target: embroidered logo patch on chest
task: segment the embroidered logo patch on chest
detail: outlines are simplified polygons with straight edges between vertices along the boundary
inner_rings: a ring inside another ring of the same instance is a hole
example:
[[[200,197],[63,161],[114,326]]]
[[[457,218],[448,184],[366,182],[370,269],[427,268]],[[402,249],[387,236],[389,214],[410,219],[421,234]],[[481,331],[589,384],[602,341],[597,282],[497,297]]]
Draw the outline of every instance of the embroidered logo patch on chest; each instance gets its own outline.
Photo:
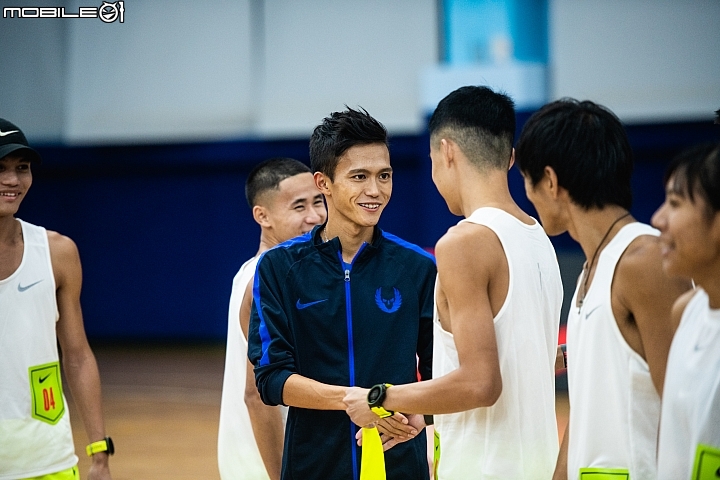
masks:
[[[399,290],[394,287],[392,288],[393,292],[393,298],[385,298],[383,295],[383,288],[381,287],[376,290],[375,297],[375,301],[378,307],[384,312],[389,313],[393,313],[399,310],[402,304],[402,297]]]

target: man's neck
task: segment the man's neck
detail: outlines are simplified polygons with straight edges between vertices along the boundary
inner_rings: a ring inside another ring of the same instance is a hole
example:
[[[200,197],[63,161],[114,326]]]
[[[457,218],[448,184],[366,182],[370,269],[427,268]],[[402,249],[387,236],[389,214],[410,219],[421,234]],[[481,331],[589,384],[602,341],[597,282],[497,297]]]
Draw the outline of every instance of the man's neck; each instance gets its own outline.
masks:
[[[601,209],[592,209],[588,210],[571,203],[568,209],[568,234],[579,243],[588,262],[597,255],[599,250],[609,243],[622,227],[635,221],[630,215],[621,218],[629,212],[625,209],[616,205],[608,206]]]
[[[532,220],[517,205],[510,194],[507,181],[507,172],[503,170],[489,170],[485,172],[478,172],[474,170],[465,172],[459,179],[459,187],[462,215],[467,218],[476,210],[483,207],[493,207],[503,210],[528,224]]]
[[[272,234],[272,233],[265,230],[261,228],[261,234],[258,251],[255,256],[259,256],[259,255],[280,243]]]
[[[21,236],[21,230],[20,223],[12,216],[4,216],[0,218],[0,245],[10,245],[15,243]]]
[[[700,272],[696,272],[693,276],[693,280],[697,286],[701,287],[707,294],[709,298],[709,306],[713,309],[720,309],[720,275],[718,275],[720,268],[719,262],[714,262],[713,264],[707,265]]]
[[[17,269],[22,261],[23,247],[22,229],[20,223],[11,216],[7,217],[0,217],[0,280],[4,280],[13,274]]]
[[[342,247],[342,254],[343,260],[347,263],[351,263],[359,250],[364,243],[371,243],[374,231],[374,226],[365,227],[349,222],[344,222],[334,219],[329,214],[327,223],[322,233],[322,238],[328,240],[338,237]]]

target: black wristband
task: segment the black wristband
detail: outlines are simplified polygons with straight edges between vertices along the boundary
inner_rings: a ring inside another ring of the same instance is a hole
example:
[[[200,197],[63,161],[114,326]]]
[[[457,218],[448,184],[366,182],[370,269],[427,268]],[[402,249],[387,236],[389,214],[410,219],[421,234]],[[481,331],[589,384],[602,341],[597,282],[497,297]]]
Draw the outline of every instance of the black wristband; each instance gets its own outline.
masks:
[[[434,423],[434,419],[433,415],[424,415],[423,414],[425,423],[427,426],[435,424]]]

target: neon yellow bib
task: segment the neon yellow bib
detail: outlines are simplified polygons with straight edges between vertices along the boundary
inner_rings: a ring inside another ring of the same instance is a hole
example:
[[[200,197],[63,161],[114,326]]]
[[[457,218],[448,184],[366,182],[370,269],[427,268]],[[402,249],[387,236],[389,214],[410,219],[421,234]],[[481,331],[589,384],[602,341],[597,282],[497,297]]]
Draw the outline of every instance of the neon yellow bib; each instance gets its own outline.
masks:
[[[59,362],[55,361],[50,363],[31,367],[29,369],[29,375],[31,391],[32,405],[31,416],[36,419],[54,425],[61,419],[65,411]]]

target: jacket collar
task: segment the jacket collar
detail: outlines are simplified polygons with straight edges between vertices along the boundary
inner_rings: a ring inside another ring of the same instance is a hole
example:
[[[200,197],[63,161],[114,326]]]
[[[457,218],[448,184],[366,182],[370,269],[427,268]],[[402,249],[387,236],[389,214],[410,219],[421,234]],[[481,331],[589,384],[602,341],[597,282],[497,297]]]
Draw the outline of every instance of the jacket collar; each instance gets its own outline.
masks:
[[[324,241],[321,234],[321,230],[326,224],[315,226],[311,232],[311,237],[313,245],[317,248],[320,253],[326,256],[331,257],[334,261],[338,261],[338,252],[340,252],[342,247],[338,237],[331,239],[327,242]],[[371,243],[365,245],[360,254],[354,261],[355,263],[375,254],[375,253],[384,240],[382,229],[375,225]]]

